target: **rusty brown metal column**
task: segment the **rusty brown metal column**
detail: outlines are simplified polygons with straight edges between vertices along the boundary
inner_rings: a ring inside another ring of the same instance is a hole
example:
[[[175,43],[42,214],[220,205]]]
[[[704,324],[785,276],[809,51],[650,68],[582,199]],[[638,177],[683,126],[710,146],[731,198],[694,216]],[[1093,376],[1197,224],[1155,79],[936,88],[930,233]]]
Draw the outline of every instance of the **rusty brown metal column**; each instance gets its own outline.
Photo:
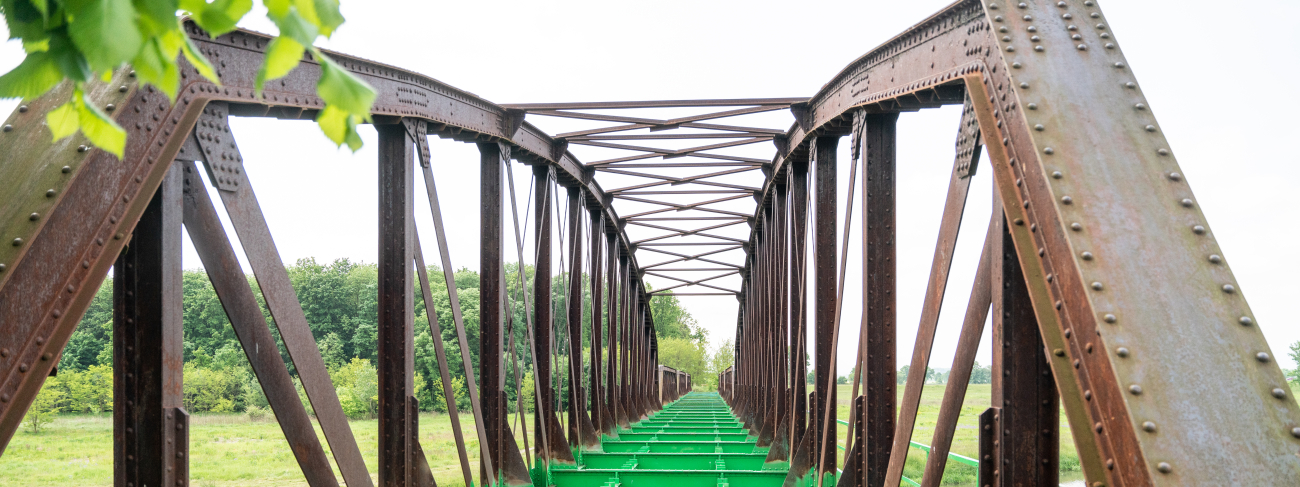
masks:
[[[807,417],[808,405],[806,353],[807,349],[806,338],[808,309],[807,298],[808,281],[807,272],[807,248],[808,164],[807,160],[795,159],[790,166],[790,202],[791,221],[790,254],[791,265],[790,284],[791,359],[790,376],[792,388],[791,434],[792,456],[795,448],[799,447],[808,428]]]
[[[188,486],[188,415],[182,406],[183,366],[182,289],[182,235],[183,211],[181,166],[173,164],[136,225],[131,240],[114,265],[114,484],[118,486]]]
[[[569,248],[570,260],[567,319],[569,332],[570,392],[570,422],[569,426],[574,446],[591,447],[599,446],[599,438],[589,416],[584,407],[587,394],[583,386],[582,347],[581,335],[582,327],[583,295],[582,291],[583,261],[583,196],[580,188],[575,187],[569,189],[569,223],[570,243]]]
[[[590,335],[590,400],[589,404],[593,426],[597,432],[607,432],[608,417],[603,403],[602,374],[602,325],[603,293],[602,250],[604,230],[604,215],[600,208],[591,208],[590,246],[590,256],[591,318]]]
[[[537,352],[534,364],[536,386],[539,390],[536,413],[534,420],[538,460],[574,463],[572,454],[564,440],[564,434],[555,415],[555,388],[552,383],[551,370],[551,352],[553,348],[552,291],[552,225],[554,210],[552,202],[558,200],[553,195],[554,188],[550,165],[541,164],[533,166],[535,181],[535,248],[536,252],[534,292],[534,334]]]
[[[619,339],[617,343],[620,350],[619,355],[620,368],[616,395],[618,406],[622,413],[620,417],[620,426],[627,427],[630,423],[640,418],[633,418],[633,412],[629,407],[627,386],[629,382],[629,345],[630,328],[629,324],[631,313],[631,294],[634,281],[631,276],[631,268],[628,257],[620,254],[622,281],[619,329]]]
[[[504,458],[503,427],[506,420],[505,402],[498,388],[501,377],[501,333],[503,284],[500,277],[502,272],[503,185],[502,181],[504,168],[502,148],[496,143],[479,143],[478,147],[481,155],[480,226],[480,287],[479,291],[480,337],[479,376],[481,413],[485,427],[491,464],[500,470]],[[486,466],[481,466],[481,473],[487,477],[484,484],[496,478],[496,472],[486,472]]]
[[[622,289],[621,275],[618,271],[618,259],[620,251],[617,245],[619,235],[615,232],[611,231],[606,233],[607,239],[607,271],[609,292],[607,298],[607,346],[608,355],[606,373],[605,403],[610,415],[607,422],[605,431],[613,432],[617,426],[626,424],[625,417],[618,403],[617,397],[618,351],[617,345],[619,337],[618,328],[620,312],[618,302]]]
[[[837,232],[837,176],[836,151],[839,140],[838,136],[822,136],[812,141],[810,148],[813,169],[815,173],[814,262],[815,288],[815,384],[816,398],[813,422],[816,435],[812,441],[813,451],[823,455],[815,460],[820,475],[835,471],[836,448],[821,448],[822,428],[828,428],[826,439],[827,445],[835,445],[837,437],[836,428],[831,425],[821,425],[820,419],[828,404],[836,404],[836,392],[834,383],[835,365],[831,361],[832,350],[835,345],[832,340],[837,300],[837,269],[838,252],[836,248]]]
[[[875,487],[883,485],[894,438],[897,396],[896,392],[896,240],[895,194],[897,113],[866,114],[861,146],[865,169],[862,207],[864,252],[863,267],[863,304],[862,333],[865,337],[860,366],[864,384],[863,422],[859,423],[863,440],[860,485]]]
[[[994,238],[993,319],[993,355],[992,402],[994,407],[1000,407],[1000,433],[992,438],[1002,460],[998,477],[1002,486],[1054,486],[1059,484],[1059,397],[1015,247],[1004,218],[998,218],[1000,238]],[[1000,201],[995,207],[995,211],[1002,214]]]
[[[414,419],[408,405],[414,392],[413,377],[413,291],[415,283],[413,277],[413,199],[413,141],[402,124],[375,125],[378,135],[379,175],[378,326],[379,404],[379,484],[385,486],[404,486],[413,483],[415,440],[410,436]]]

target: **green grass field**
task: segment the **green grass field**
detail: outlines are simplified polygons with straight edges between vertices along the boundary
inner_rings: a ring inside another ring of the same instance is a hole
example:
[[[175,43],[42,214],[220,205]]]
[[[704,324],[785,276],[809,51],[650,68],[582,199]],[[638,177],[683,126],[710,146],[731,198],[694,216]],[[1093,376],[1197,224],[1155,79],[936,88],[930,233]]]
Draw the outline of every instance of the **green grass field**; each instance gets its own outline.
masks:
[[[253,422],[238,414],[210,414],[191,417],[190,465],[192,484],[198,487],[306,485],[277,424],[270,420]],[[62,415],[37,436],[25,428],[17,433],[0,459],[0,486],[83,486],[112,485],[112,427],[111,414],[98,415]],[[439,485],[444,487],[463,486],[449,417],[442,414],[422,414],[420,418],[420,440]],[[952,449],[953,453],[975,458],[978,448],[977,418],[990,402],[990,386],[973,384],[968,390]],[[913,440],[926,445],[931,441],[944,386],[932,385],[925,388]],[[377,465],[377,420],[358,420],[350,422],[369,470],[375,473]],[[1063,482],[1081,478],[1074,444],[1062,415],[1061,465]],[[975,468],[950,462],[943,485],[975,485]],[[923,467],[925,453],[913,447],[905,471],[906,476],[918,478]],[[477,445],[471,416],[462,414],[472,464],[477,465]],[[848,418],[849,386],[839,386],[839,418]],[[841,445],[848,428],[841,426],[838,434]],[[514,430],[522,445],[520,430]]]

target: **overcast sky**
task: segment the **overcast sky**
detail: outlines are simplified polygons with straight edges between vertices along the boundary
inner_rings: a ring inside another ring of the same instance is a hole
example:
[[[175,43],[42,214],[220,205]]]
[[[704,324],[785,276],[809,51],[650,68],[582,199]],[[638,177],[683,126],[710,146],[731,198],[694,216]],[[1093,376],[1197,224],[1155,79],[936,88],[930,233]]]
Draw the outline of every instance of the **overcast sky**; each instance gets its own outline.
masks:
[[[342,0],[347,22],[324,47],[420,72],[499,103],[810,96],[853,59],[948,4],[946,0],[824,2],[702,1],[618,2],[405,2]],[[1293,304],[1300,300],[1296,188],[1297,151],[1289,145],[1300,131],[1300,99],[1288,93],[1300,71],[1300,31],[1292,23],[1300,14],[1300,2],[1260,0],[1243,9],[1220,1],[1104,1],[1102,7],[1262,329],[1283,368],[1296,366],[1286,356],[1287,345],[1300,340]],[[366,146],[356,154],[334,148],[311,122],[240,118],[232,123],[250,177],[285,263],[312,256],[321,261],[346,258],[374,263],[377,255],[377,191],[374,130],[362,128]],[[898,365],[910,358],[949,172],[959,111],[957,107],[903,114],[899,121],[898,183]],[[478,153],[473,145],[434,138],[432,145],[454,267],[478,268]],[[990,208],[991,180],[983,170],[973,184],[931,366],[949,367]],[[709,332],[714,347],[734,335],[737,307],[731,297],[682,297],[683,304]],[[860,259],[849,258],[839,362],[841,375],[852,365],[860,313]],[[21,47],[11,41],[0,48],[0,71],[21,60]],[[748,119],[764,126],[785,129],[793,120],[784,112]],[[433,242],[428,209],[417,204],[417,223],[426,242]],[[257,10],[241,26],[273,34],[275,30]],[[569,130],[570,122],[528,117],[550,133]],[[530,171],[515,165],[518,197],[527,197]],[[601,151],[574,149],[580,160],[603,158]],[[840,193],[842,218],[848,165],[843,161]],[[187,242],[185,267],[201,267]],[[759,144],[754,157],[771,158],[772,145]],[[987,332],[978,360],[989,364]],[[428,243],[426,259],[437,263],[436,253]],[[757,185],[762,178],[751,174],[745,184]],[[735,289],[739,279],[717,282]],[[606,188],[618,186],[612,178],[601,180]],[[859,214],[850,235],[859,236]],[[656,288],[671,282],[648,278]],[[640,254],[643,264],[661,259]],[[636,207],[617,206],[622,215]]]

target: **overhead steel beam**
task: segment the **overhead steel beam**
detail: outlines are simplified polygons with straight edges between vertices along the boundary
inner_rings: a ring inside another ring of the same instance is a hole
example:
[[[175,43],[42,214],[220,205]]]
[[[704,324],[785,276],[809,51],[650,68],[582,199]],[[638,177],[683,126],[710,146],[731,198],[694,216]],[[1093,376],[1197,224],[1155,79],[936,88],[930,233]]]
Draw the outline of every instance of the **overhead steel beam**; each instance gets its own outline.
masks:
[[[502,104],[503,108],[529,111],[544,110],[606,109],[643,108],[682,107],[742,106],[788,105],[807,101],[807,98],[749,98],[745,99],[710,99],[688,100],[661,100],[598,102],[542,103],[512,104]]]

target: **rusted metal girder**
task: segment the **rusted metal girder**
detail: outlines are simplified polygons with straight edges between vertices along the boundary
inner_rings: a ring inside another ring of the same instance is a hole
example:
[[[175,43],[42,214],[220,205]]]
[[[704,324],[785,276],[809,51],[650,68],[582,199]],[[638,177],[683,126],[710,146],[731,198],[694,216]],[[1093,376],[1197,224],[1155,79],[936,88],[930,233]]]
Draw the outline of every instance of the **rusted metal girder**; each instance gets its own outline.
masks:
[[[861,352],[858,370],[862,371],[864,392],[861,431],[861,445],[860,485],[875,486],[883,484],[890,451],[893,443],[896,412],[896,297],[897,281],[896,246],[896,113],[869,114],[863,113],[859,148],[864,167],[862,213],[863,223],[863,306]]]
[[[1210,445],[1250,443],[1274,451],[1294,451],[1300,410],[1281,386],[1282,378],[1253,319],[1130,70],[1095,2],[1013,4],[961,0],[860,58],[811,98],[772,169],[777,174],[808,151],[809,142],[825,131],[834,131],[851,108],[890,111],[957,102],[962,84],[974,103],[981,131],[986,135],[997,190],[1007,204],[1012,238],[1051,365],[1089,484],[1111,485],[1300,482],[1295,456],[1262,456]],[[1162,380],[1190,367],[1213,372],[1200,384]],[[1211,382],[1223,392],[1207,400],[1199,387]],[[1078,131],[1077,119],[1108,121]],[[773,193],[771,180],[764,187],[764,199]]]
[[[166,175],[136,225],[129,243],[114,265],[113,351],[114,355],[114,483],[118,485],[188,485],[188,415],[182,406],[183,341],[181,294],[182,266],[181,262],[183,209],[182,194],[183,183],[179,164],[164,164]],[[53,357],[47,352],[40,360],[51,363]]]
[[[839,260],[836,246],[837,228],[837,169],[836,152],[839,136],[827,136],[814,139],[810,164],[815,172],[814,182],[815,208],[813,241],[815,313],[815,353],[814,360],[816,401],[810,410],[813,414],[811,431],[815,433],[811,444],[813,452],[820,452],[820,456],[812,457],[820,475],[835,472],[836,449],[823,447],[823,436],[827,445],[836,445],[837,433],[833,415],[830,423],[826,423],[821,414],[836,403],[835,373],[833,331],[838,308],[837,291],[837,264]]]
[[[413,268],[414,260],[414,191],[413,150],[415,141],[404,124],[376,125],[378,134],[379,202],[378,302],[379,446],[379,484],[386,486],[414,485],[417,466],[418,435],[411,435],[416,419],[408,404],[413,400],[414,324]]]
[[[580,188],[575,187],[568,190],[569,269],[567,297],[567,320],[569,341],[569,375],[570,399],[569,416],[570,444],[575,447],[594,448],[600,446],[600,439],[585,408],[587,394],[583,385],[582,346],[581,342],[583,297],[582,289],[583,263],[583,208]]]
[[[554,217],[555,186],[549,165],[534,166],[535,187],[533,192],[535,197],[535,276],[533,288],[533,322],[536,351],[534,358],[535,382],[539,392],[536,398],[536,411],[534,422],[536,453],[539,463],[553,462],[575,464],[573,454],[564,440],[564,433],[555,414],[555,392],[559,387],[552,387],[552,371],[551,352],[553,347],[552,294],[552,225]]]

